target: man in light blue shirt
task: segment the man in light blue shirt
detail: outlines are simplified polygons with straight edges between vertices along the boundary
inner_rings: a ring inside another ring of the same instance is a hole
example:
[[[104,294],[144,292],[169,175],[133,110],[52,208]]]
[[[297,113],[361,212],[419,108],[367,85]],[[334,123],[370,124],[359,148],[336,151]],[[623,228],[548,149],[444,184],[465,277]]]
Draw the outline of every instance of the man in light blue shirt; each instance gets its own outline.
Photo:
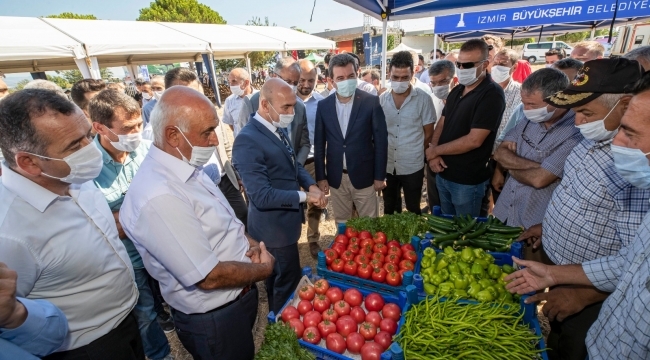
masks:
[[[65,315],[56,306],[45,300],[31,300],[15,296],[16,288],[17,273],[7,268],[5,264],[0,262],[0,360],[12,360],[16,359],[27,360],[37,359],[53,352],[62,345],[68,332],[68,324]]]
[[[142,139],[142,129],[143,123],[139,108],[134,100],[126,95],[113,90],[106,90],[99,93],[91,102],[89,106],[89,112],[93,121],[93,128],[98,134],[94,139],[103,156],[103,167],[99,175],[94,181],[95,185],[102,191],[114,216],[120,238],[125,246],[134,269],[136,282],[139,292],[139,297],[134,311],[140,331],[146,356],[153,360],[170,358],[170,347],[160,324],[156,321],[157,313],[154,308],[154,297],[150,284],[150,276],[145,268],[141,257],[132,242],[125,234],[119,221],[119,212],[131,182],[148,152],[151,142]]]

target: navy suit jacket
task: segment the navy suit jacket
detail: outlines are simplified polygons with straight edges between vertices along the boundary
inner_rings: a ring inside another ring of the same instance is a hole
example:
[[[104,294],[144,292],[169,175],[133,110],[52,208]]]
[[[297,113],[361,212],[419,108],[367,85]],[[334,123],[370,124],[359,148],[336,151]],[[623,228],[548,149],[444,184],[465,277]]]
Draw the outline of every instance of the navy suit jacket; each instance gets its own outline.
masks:
[[[341,183],[343,167],[343,155],[346,154],[346,163],[349,177],[354,188],[360,189],[372,186],[375,180],[384,181],[386,174],[388,137],[385,116],[378,97],[357,89],[355,93],[349,121],[345,137],[342,133],[339,123],[336,108],[336,94],[332,94],[318,103],[316,115],[314,146],[315,173],[317,181],[327,180],[329,186],[338,189]]]
[[[304,204],[300,203],[298,191],[302,188],[307,189],[316,183],[299,162],[294,165],[287,149],[281,140],[277,136],[251,116],[249,121],[239,133],[234,142],[232,153],[233,165],[240,175],[250,202],[248,213],[248,231],[253,238],[259,241],[264,241],[268,247],[275,248],[287,246],[295,243],[299,240],[301,233],[301,225],[304,221]],[[285,130],[281,129],[286,135]]]

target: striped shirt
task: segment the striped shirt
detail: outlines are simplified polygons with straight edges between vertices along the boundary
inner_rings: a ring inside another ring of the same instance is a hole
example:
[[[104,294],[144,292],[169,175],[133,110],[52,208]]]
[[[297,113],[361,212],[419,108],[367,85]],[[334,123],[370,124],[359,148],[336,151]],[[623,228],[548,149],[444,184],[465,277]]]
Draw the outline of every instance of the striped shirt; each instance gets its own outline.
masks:
[[[493,154],[501,143],[500,138],[502,133],[503,133],[508,122],[515,110],[521,103],[521,84],[511,79],[510,81],[504,90],[506,105],[497,133],[497,138],[493,147]]]
[[[575,113],[570,109],[561,119],[553,124],[547,129],[544,124],[531,122],[524,118],[515,128],[508,133],[504,139],[505,142],[515,142],[517,146],[517,156],[539,163],[541,167],[561,179],[563,175],[565,161],[569,154],[582,137],[579,131],[574,125]],[[523,184],[509,175],[502,192],[494,208],[494,216],[512,226],[522,226],[526,228],[542,223],[546,208],[553,193],[560,181],[558,180],[543,188],[539,189]]]
[[[616,172],[610,148],[611,140],[597,143],[591,140],[584,139],[576,146],[567,159],[563,179],[554,192],[543,220],[543,246],[551,261],[557,264],[576,264],[602,257],[616,254],[621,247],[630,245],[634,239],[635,233],[650,207],[650,190],[633,187]]]
[[[586,346],[591,360],[608,359],[650,359],[650,300],[650,213],[643,220],[632,243],[628,246],[622,247],[617,254],[587,262],[582,265],[584,272],[591,282],[600,290],[612,293],[604,302],[597,319],[589,330],[586,339]]]

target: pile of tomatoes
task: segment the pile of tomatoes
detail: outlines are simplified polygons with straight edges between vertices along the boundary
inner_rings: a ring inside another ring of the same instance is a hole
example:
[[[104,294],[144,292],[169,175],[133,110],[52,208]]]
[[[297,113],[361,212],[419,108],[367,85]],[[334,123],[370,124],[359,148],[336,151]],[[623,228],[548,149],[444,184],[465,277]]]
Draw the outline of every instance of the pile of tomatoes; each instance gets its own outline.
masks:
[[[312,285],[307,285],[300,288],[298,292],[301,301],[295,306],[289,305],[281,313],[282,321],[289,324],[295,332],[297,337],[309,343],[323,346],[320,341],[324,341],[327,349],[342,355],[346,350],[352,354],[361,354],[362,360],[371,360],[380,359],[381,353],[388,349],[396,332],[401,314],[399,306],[393,303],[386,303],[378,293],[370,293],[364,298],[361,292],[353,287],[344,292],[338,287],[329,285],[328,280],[320,279]]]
[[[348,227],[344,234],[337,235],[330,249],[325,250],[326,263],[329,270],[381,283],[385,283],[392,286],[401,286],[403,275],[406,271],[413,271],[417,260],[417,254],[411,244],[400,245],[396,240],[387,241],[386,235],[382,232],[375,233],[373,237],[369,231],[358,232]]]

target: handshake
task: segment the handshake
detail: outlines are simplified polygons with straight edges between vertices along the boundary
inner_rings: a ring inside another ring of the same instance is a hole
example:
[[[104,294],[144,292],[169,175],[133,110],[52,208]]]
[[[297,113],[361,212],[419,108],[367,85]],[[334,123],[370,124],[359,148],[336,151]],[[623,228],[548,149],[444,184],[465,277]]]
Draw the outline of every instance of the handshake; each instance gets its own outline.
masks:
[[[308,192],[306,192],[307,196],[307,203],[310,203],[320,208],[327,208],[328,200],[325,192],[321,191],[321,189],[317,185],[313,185],[309,187]]]

